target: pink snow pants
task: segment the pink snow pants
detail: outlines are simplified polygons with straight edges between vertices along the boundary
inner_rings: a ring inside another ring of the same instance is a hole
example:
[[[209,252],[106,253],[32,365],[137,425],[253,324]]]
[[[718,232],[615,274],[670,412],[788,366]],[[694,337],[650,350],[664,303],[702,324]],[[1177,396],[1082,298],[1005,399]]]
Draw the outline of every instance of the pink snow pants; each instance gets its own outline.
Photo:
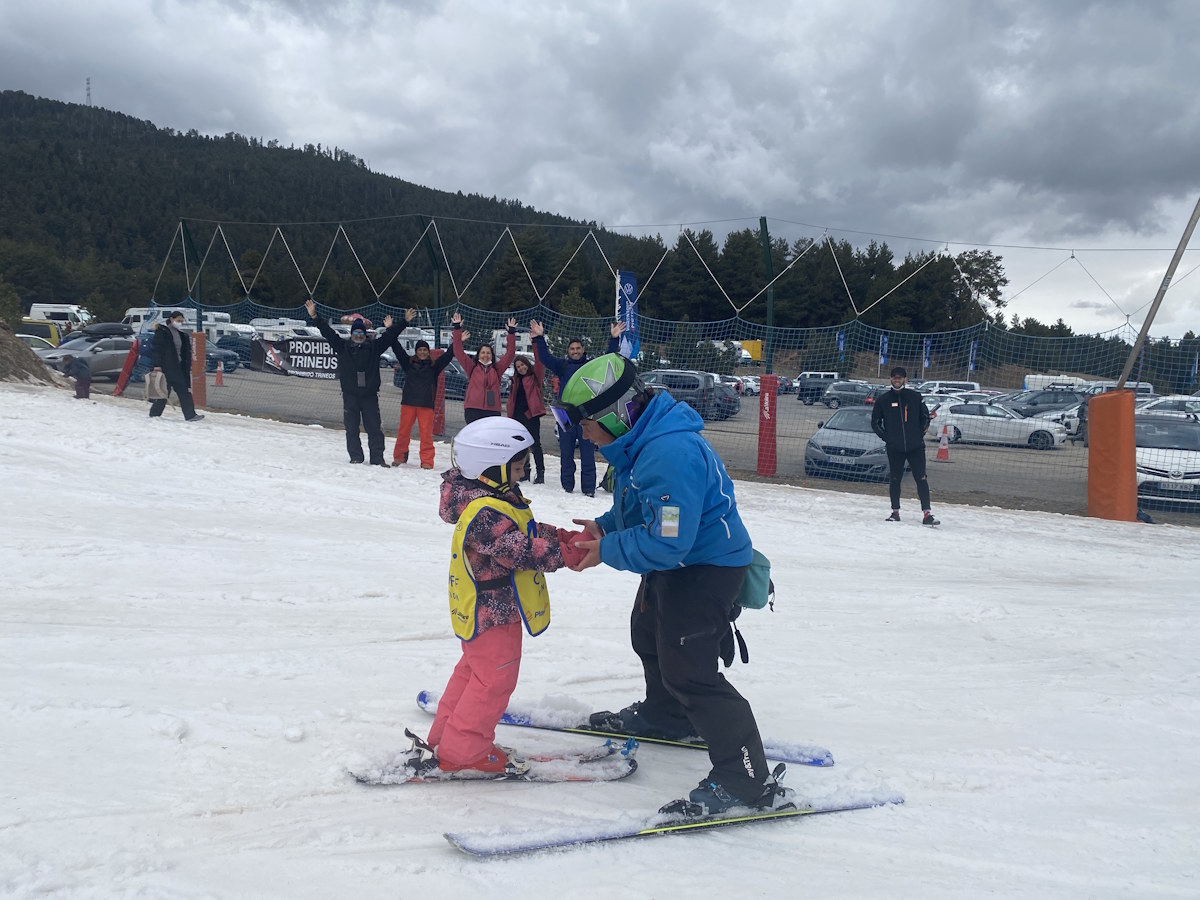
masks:
[[[476,761],[492,750],[496,727],[517,684],[521,656],[523,625],[516,623],[491,627],[470,641],[461,643],[462,654],[439,701],[437,713],[427,741],[436,749],[438,758],[457,765],[465,765]]]

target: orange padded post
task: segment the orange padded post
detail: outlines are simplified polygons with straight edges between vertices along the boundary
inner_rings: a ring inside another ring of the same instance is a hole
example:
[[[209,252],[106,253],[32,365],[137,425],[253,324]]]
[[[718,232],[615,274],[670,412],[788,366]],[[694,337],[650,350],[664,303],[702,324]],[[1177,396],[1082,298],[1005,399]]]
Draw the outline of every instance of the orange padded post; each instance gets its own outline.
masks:
[[[206,393],[206,335],[202,330],[193,334],[192,385],[193,400],[196,407],[202,407],[207,406]]]
[[[1134,393],[1128,389],[1095,395],[1088,401],[1088,516],[1121,521],[1135,521],[1137,517],[1137,490],[1134,415]]]

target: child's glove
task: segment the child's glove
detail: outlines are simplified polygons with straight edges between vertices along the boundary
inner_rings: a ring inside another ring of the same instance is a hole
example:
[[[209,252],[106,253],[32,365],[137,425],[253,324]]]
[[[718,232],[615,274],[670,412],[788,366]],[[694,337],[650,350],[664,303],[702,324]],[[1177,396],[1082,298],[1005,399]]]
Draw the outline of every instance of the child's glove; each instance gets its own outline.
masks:
[[[565,563],[567,567],[574,567],[583,561],[587,554],[586,550],[576,546],[578,541],[589,539],[584,531],[569,531],[559,528],[558,534],[561,552]]]

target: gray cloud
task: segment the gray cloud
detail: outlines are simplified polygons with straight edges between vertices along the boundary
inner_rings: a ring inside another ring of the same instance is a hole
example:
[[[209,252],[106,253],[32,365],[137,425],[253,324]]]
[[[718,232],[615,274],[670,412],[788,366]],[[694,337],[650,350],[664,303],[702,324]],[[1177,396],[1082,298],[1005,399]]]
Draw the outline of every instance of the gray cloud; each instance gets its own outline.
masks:
[[[1089,330],[1111,327],[1151,298],[1200,188],[1194,148],[1199,145],[1200,19],[1189,2],[1039,2],[1028,0],[897,3],[769,0],[751,6],[708,0],[612,3],[530,0],[508,5],[477,0],[341,0],[157,0],[112,5],[51,0],[0,7],[0,87],[81,103],[89,75],[95,103],[175,128],[340,146],[367,160],[373,169],[429,186],[519,199],[532,206],[610,225],[656,225],[670,243],[680,223],[736,219],[732,227],[754,227],[761,214],[788,240],[821,233],[791,222],[831,228],[856,244],[870,239],[851,232],[922,237],[930,243],[888,238],[898,255],[943,241],[1065,248],[1057,251],[1003,248],[1015,311]],[[1154,330],[1177,334],[1194,327],[1200,278],[1177,282]],[[1055,270],[1072,248],[1148,248],[1142,253],[1085,254]],[[1200,260],[1193,250],[1180,274]]]

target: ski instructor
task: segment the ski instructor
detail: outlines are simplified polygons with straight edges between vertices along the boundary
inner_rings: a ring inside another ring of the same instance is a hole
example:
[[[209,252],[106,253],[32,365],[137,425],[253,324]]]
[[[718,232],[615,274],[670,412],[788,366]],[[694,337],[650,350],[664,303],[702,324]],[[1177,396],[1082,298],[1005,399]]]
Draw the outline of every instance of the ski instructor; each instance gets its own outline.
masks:
[[[890,389],[878,395],[873,404],[870,427],[885,442],[889,466],[889,488],[891,512],[886,521],[900,521],[901,484],[906,464],[912,473],[923,513],[923,525],[935,526],[941,523],[932,515],[924,446],[925,434],[932,418],[919,392],[905,386],[907,377],[905,368],[898,366],[890,371]]]
[[[579,427],[614,469],[614,506],[597,520],[576,520],[588,537],[575,545],[587,554],[573,569],[580,571],[600,563],[642,575],[631,617],[632,646],[644,665],[646,698],[617,712],[592,715],[591,725],[626,734],[673,738],[699,735],[708,745],[712,769],[688,797],[665,805],[662,812],[687,815],[717,814],[734,807],[780,808],[794,792],[782,788],[770,773],[752,708],[719,670],[719,659],[733,660],[731,620],[754,551],[737,509],[733,485],[719,457],[701,435],[703,420],[690,406],[646,389],[633,364],[615,353],[589,361],[572,374],[552,412],[563,431]]]

